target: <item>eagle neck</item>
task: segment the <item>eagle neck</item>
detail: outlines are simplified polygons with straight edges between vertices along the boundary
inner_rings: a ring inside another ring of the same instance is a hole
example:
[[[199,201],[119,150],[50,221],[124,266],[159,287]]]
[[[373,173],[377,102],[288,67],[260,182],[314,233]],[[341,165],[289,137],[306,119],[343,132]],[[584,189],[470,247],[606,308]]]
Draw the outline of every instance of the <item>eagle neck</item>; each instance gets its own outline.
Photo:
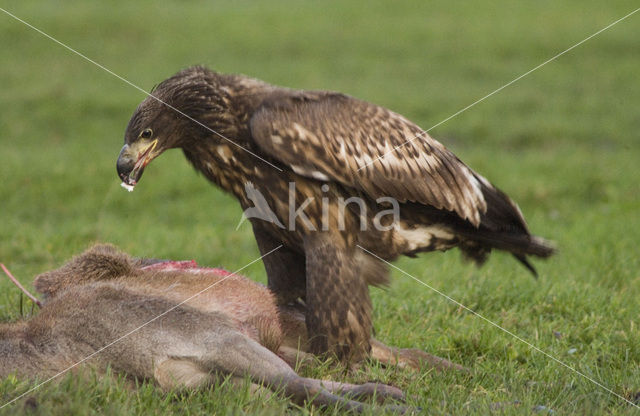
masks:
[[[263,160],[267,159],[255,145],[250,134],[250,120],[253,113],[258,109],[265,99],[279,89],[262,81],[239,75],[228,75],[218,74],[215,87],[222,104],[222,111],[209,114],[204,117],[208,129],[200,129],[198,134],[182,147],[185,155],[194,168],[218,186],[242,199],[245,194],[244,188],[247,182],[254,182],[264,169],[275,169]]]
[[[225,191],[233,194],[240,199],[244,198],[246,182],[255,182],[256,176],[265,169],[274,169],[251,154],[255,152],[247,141],[237,141],[232,138],[228,141],[218,139],[214,137],[209,137],[201,140],[189,147],[182,149],[187,159],[197,171],[201,173],[209,180]]]

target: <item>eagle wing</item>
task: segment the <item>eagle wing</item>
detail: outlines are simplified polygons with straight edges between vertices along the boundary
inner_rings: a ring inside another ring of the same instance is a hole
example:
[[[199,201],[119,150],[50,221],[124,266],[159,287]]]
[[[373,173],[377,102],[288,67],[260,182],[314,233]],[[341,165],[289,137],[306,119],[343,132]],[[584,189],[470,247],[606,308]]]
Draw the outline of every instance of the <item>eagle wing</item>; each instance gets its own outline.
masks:
[[[382,107],[341,94],[329,92],[294,92],[266,99],[250,118],[251,133],[257,145],[265,152],[291,168],[296,173],[321,180],[335,181],[364,192],[373,198],[391,197],[401,202],[411,201],[454,212],[478,227],[483,214],[487,209],[479,177],[443,145],[429,136],[415,124],[400,115]]]

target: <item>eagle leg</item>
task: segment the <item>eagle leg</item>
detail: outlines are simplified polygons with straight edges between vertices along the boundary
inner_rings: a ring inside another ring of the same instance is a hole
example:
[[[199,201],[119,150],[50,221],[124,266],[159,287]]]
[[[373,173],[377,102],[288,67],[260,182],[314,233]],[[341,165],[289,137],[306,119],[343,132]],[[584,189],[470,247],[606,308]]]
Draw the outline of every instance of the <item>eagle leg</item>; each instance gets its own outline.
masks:
[[[306,319],[310,351],[315,354],[332,353],[345,362],[358,363],[370,354],[372,329],[371,312],[372,307],[367,282],[362,274],[353,249],[346,248],[339,236],[332,236],[327,233],[314,233],[304,237],[304,246],[306,257],[306,302],[307,306]]]
[[[304,299],[306,282],[305,277],[305,256],[301,253],[295,251],[287,247],[282,246],[282,242],[278,240],[265,230],[258,220],[252,220],[252,224],[255,238],[261,254],[264,255],[272,251],[272,253],[262,259],[267,275],[269,288],[276,296],[276,300],[279,305],[285,305],[294,302],[299,298]],[[280,246],[277,250],[273,250]]]

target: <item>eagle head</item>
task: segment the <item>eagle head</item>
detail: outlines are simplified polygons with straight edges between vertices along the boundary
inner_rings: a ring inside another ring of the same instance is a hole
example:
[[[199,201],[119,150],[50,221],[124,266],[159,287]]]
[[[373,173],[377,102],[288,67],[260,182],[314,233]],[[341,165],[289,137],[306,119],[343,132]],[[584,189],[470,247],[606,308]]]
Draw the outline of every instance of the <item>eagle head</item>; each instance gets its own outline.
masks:
[[[117,162],[117,172],[125,187],[131,191],[140,179],[146,166],[167,149],[184,147],[194,140],[210,135],[209,131],[218,129],[215,116],[225,112],[224,101],[220,95],[219,74],[200,66],[196,66],[181,71],[161,83],[138,105],[127,126],[124,138],[124,145],[121,150]]]

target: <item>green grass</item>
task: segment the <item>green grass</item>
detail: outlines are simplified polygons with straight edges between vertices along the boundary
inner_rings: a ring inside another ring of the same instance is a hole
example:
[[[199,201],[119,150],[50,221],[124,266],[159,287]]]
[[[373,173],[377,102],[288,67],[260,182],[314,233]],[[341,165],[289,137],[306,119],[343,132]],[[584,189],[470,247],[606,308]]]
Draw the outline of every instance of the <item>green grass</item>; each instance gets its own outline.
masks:
[[[518,201],[534,232],[557,241],[561,253],[547,262],[537,262],[541,277],[536,282],[511,257],[495,253],[481,270],[462,262],[457,251],[401,260],[396,265],[623,396],[632,398],[640,389],[640,343],[638,315],[640,292],[640,182],[639,48],[640,13],[619,24],[432,131],[433,135]],[[239,72],[291,87],[339,90],[392,108],[428,128],[639,6],[633,1],[433,2],[332,1],[328,2],[172,2],[159,6],[149,1],[113,3],[12,1],[1,6],[147,90],[182,67],[200,62],[223,72]],[[187,259],[236,270],[259,256],[248,224],[235,231],[241,212],[237,203],[195,174],[178,151],[168,152],[150,166],[134,194],[121,189],[115,173],[115,162],[127,121],[143,94],[5,15],[0,13],[0,259],[25,283],[97,241],[110,242],[135,255]],[[390,290],[373,290],[376,336],[396,346],[421,348],[473,368],[474,377],[375,369],[375,365],[346,378],[353,381],[376,378],[408,390],[412,403],[434,414],[487,414],[495,402],[507,403],[498,414],[531,414],[534,406],[545,406],[560,414],[637,414],[638,410],[395,270]],[[315,414],[317,409],[290,407],[285,399],[252,397],[247,391],[225,387],[182,395],[164,395],[148,383],[134,391],[123,379],[66,377],[37,390],[0,413],[85,414],[280,414],[284,412]],[[0,279],[0,320],[18,319],[20,294],[7,280]],[[28,382],[8,379],[0,384],[0,405],[28,388]],[[261,263],[242,271],[254,280],[266,280]],[[344,377],[323,365],[308,375]]]

